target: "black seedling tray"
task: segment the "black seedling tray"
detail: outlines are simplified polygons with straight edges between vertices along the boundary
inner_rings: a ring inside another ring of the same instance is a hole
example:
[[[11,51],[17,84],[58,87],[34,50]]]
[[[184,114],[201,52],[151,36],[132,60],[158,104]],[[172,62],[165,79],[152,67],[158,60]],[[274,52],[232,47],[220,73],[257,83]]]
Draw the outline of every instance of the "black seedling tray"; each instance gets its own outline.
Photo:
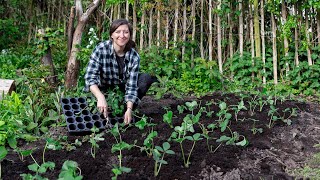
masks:
[[[71,98],[62,98],[61,101],[62,108],[65,118],[69,134],[74,135],[81,135],[90,134],[91,132],[91,128],[95,125],[98,129],[104,129],[103,122],[100,117],[96,114],[92,114],[89,110],[88,111],[86,98],[81,97],[77,98],[73,97]],[[105,124],[106,126],[106,121]]]
[[[92,133],[91,128],[96,127],[100,130],[105,130],[107,126],[108,127],[111,127],[117,123],[117,122],[122,123],[124,118],[120,117],[108,117],[109,121],[100,113],[91,113],[88,107],[88,104],[85,97],[72,97],[70,98],[62,98],[61,100],[61,104],[63,112],[66,122],[68,131],[70,135],[85,135],[90,134]]]

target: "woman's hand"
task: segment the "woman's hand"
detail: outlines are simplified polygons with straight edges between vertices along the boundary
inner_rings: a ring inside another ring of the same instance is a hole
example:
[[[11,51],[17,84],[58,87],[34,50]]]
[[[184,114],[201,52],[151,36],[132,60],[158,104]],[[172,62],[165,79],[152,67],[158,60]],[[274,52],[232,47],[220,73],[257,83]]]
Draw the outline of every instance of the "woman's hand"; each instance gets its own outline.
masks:
[[[93,85],[91,86],[90,87],[90,91],[93,93],[97,100],[97,107],[100,113],[102,113],[106,119],[108,116],[108,105],[106,101],[105,96],[101,92],[97,85]]]
[[[127,123],[127,125],[131,122],[132,118],[132,108],[130,108],[128,107],[126,111],[124,117],[124,121],[126,125]]]
[[[108,116],[108,105],[106,101],[104,96],[99,96],[97,99],[97,107],[101,114],[102,113],[106,119]]]

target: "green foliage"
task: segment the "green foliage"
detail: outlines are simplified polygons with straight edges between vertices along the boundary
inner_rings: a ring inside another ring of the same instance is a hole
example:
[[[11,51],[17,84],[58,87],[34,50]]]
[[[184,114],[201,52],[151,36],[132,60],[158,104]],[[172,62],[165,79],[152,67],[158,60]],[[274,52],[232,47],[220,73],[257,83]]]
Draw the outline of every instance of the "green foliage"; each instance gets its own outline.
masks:
[[[155,178],[159,174],[162,164],[169,164],[164,159],[165,154],[170,154],[172,155],[176,153],[170,149],[170,144],[168,142],[164,142],[162,146],[162,147],[157,145],[153,151],[153,158],[155,161],[154,174]]]
[[[225,64],[227,70],[226,74],[227,74],[231,77],[232,81],[236,82],[238,87],[239,86],[244,87],[249,87],[253,85],[262,84],[261,77],[263,74],[262,70],[263,68],[263,64],[261,60],[261,59],[251,59],[251,54],[245,51],[242,57],[238,53],[234,55],[232,59]],[[252,75],[254,72],[255,76],[253,77]],[[252,60],[254,60],[254,66],[253,64]],[[230,71],[228,71],[229,68]]]
[[[51,162],[48,161],[40,165],[35,162],[35,163],[28,166],[28,169],[33,172],[35,173],[35,175],[29,174],[23,174],[19,175],[24,179],[22,180],[31,180],[35,179],[40,180],[46,180],[49,178],[45,178],[40,175],[46,173],[48,169],[53,170],[55,167],[55,163]]]
[[[12,46],[13,46],[15,42],[21,39],[24,34],[24,33],[20,31],[18,26],[15,25],[15,20],[10,18],[11,19],[0,19],[0,51],[4,49],[8,49]]]
[[[77,162],[69,160],[68,160],[64,162],[60,173],[59,175],[59,179],[57,180],[79,180],[83,179],[83,175],[82,177],[81,172],[80,170],[80,175],[78,175],[77,170],[79,169],[78,164]]]
[[[306,62],[299,62],[299,66],[295,66],[289,73],[288,79],[289,78],[290,79],[290,83],[291,87],[295,90],[294,92],[295,94],[302,93],[306,95],[312,95],[316,93],[316,91],[320,89],[319,76],[320,78],[320,63],[318,62],[311,66]]]
[[[33,50],[29,49],[25,49],[24,52],[20,52],[20,49],[5,49],[0,52],[0,78],[7,79],[14,79],[18,77],[17,72],[20,71],[21,71],[21,69],[29,67],[30,62],[31,63],[34,63],[33,57],[30,55],[28,54],[31,52],[28,52]]]
[[[187,94],[192,93],[199,95],[221,88],[220,75],[217,65],[215,61],[208,61],[204,59],[197,58],[192,62],[190,58],[191,55],[187,53],[183,55],[184,61],[180,60],[180,51],[174,48],[168,49],[153,47],[147,50],[140,53],[141,59],[141,70],[157,76],[160,83],[155,83],[154,87],[156,90],[157,96],[160,97],[166,92],[170,92],[179,97],[179,93]],[[194,46],[191,44],[185,43],[186,46]]]
[[[26,126],[23,121],[23,113],[25,112],[24,105],[18,94],[17,95],[14,91],[10,96],[5,96],[3,100],[0,101],[0,146],[6,146],[7,142],[11,148],[16,148],[17,146],[17,139],[22,138],[26,140],[34,140],[37,138],[27,133]]]

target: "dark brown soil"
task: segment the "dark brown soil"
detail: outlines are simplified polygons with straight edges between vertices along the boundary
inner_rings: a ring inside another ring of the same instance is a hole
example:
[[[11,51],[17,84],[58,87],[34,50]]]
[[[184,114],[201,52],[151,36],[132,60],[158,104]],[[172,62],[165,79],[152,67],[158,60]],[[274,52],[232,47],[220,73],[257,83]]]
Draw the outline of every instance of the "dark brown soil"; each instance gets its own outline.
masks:
[[[122,165],[131,168],[131,172],[120,175],[117,179],[261,179],[295,179],[288,172],[292,169],[302,167],[307,160],[318,150],[312,147],[320,141],[320,109],[318,104],[278,100],[276,106],[280,116],[287,118],[289,114],[282,111],[288,108],[297,108],[298,116],[291,118],[293,125],[288,125],[283,122],[276,122],[273,128],[267,128],[270,117],[268,116],[269,106],[264,106],[261,112],[257,109],[253,112],[246,110],[239,111],[237,122],[233,113],[230,123],[230,129],[244,135],[250,143],[245,147],[222,144],[215,142],[223,134],[230,136],[228,129],[222,134],[219,128],[209,135],[214,138],[208,142],[213,149],[217,148],[215,152],[209,152],[207,144],[205,139],[197,142],[191,156],[191,164],[189,168],[184,167],[179,144],[170,140],[171,148],[176,155],[166,155],[164,159],[169,163],[163,166],[158,177],[154,178],[154,161],[152,157],[148,157],[145,152],[141,152],[139,148],[134,147],[130,150],[124,150]],[[139,109],[139,114],[144,114],[156,124],[153,130],[158,132],[158,136],[154,140],[155,145],[160,145],[168,139],[173,131],[167,124],[162,121],[163,116],[166,112],[165,108],[172,110],[174,115],[173,121],[175,126],[180,125],[183,118],[191,112],[186,110],[180,115],[177,110],[177,106],[195,100],[205,108],[207,102],[213,102],[209,109],[215,113],[212,117],[208,117],[203,113],[200,122],[207,125],[214,122],[219,118],[215,115],[219,110],[218,102],[223,101],[230,105],[236,105],[241,101],[239,97],[233,94],[225,94],[216,93],[198,99],[194,97],[177,99],[169,95],[160,100],[156,100],[149,96],[144,97]],[[117,153],[111,153],[111,148],[116,139],[109,133],[105,133],[105,141],[98,143],[100,147],[96,153],[96,158],[92,157],[90,151],[91,145],[88,141],[74,151],[60,150],[47,150],[44,160],[53,162],[57,165],[54,171],[50,171],[42,176],[52,179],[57,179],[64,161],[71,160],[78,162],[84,179],[110,179],[113,175],[111,171],[113,164],[118,164]],[[15,152],[10,152],[6,159],[2,161],[2,179],[20,179],[20,173],[33,173],[26,167],[34,162],[30,157],[26,157],[22,162]],[[130,144],[137,140],[137,145],[142,145],[151,128],[140,130],[135,127],[130,127],[122,134],[122,140]],[[42,154],[45,140],[32,145],[36,148],[33,155],[38,162],[42,162]],[[51,133],[56,136],[66,134],[66,127],[56,128]],[[186,155],[193,145],[191,141],[186,140],[183,144]],[[253,120],[258,120],[254,123],[256,128],[262,128],[264,132],[255,134],[250,130],[254,127]],[[73,143],[75,139],[84,140],[82,136],[69,136],[68,141]],[[201,133],[201,128],[195,125],[195,131]],[[249,109],[249,103],[244,104]],[[27,144],[23,147],[32,146]]]

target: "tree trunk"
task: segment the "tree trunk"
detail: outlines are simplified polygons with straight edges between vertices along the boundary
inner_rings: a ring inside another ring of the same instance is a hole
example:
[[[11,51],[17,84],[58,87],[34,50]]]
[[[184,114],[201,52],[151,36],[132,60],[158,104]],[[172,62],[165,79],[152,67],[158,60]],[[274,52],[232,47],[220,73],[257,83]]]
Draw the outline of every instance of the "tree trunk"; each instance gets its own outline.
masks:
[[[200,48],[201,58],[204,59],[204,54],[203,39],[204,30],[203,25],[203,16],[204,18],[203,11],[203,0],[199,0],[201,1],[201,5],[200,10],[201,11],[200,14],[201,12],[200,19],[200,32],[201,30],[200,35]]]
[[[243,55],[243,38],[244,34],[243,27],[244,27],[243,20],[243,15],[242,4],[242,0],[240,0],[239,3],[239,9],[240,13],[239,18],[239,49],[240,57],[244,56]]]
[[[283,25],[285,25],[287,21],[287,15],[286,4],[284,1],[282,4],[282,8],[281,12],[282,10],[281,16],[282,14]],[[285,34],[284,39],[284,51],[285,57],[288,57],[289,55],[288,50],[289,52],[289,44],[287,36]],[[287,58],[285,58],[286,60],[285,59],[286,71],[286,76],[288,75],[289,71],[289,63],[287,62]]]
[[[78,21],[78,23],[75,29],[75,31],[73,35],[73,39],[71,51],[70,56],[68,62],[65,78],[66,79],[65,84],[65,86],[67,89],[76,87],[79,74],[79,68],[80,62],[77,58],[77,55],[79,51],[79,47],[81,43],[82,35],[86,24],[89,18],[89,17],[98,6],[99,6],[100,0],[94,0],[88,7],[88,8],[84,14],[83,12],[81,0],[76,0],[76,9]]]
[[[126,12],[125,17],[128,21],[129,19],[129,0],[126,0]]]
[[[272,41],[273,57],[273,70],[274,84],[276,85],[278,84],[277,69],[277,54],[276,37],[276,24],[275,19],[273,13],[271,13],[271,17],[272,29]]]
[[[196,4],[195,0],[192,0],[191,16],[192,20],[192,36],[191,38],[193,44],[195,40],[195,34],[196,24],[195,9]],[[191,59],[192,63],[191,66],[193,69],[194,63],[193,65],[194,55],[194,49],[192,46],[191,53]]]
[[[254,34],[255,50],[256,54],[255,54],[258,59],[261,58],[261,47],[260,32],[259,17],[259,13],[258,0],[254,0],[253,6],[254,10]]]
[[[186,41],[187,25],[187,0],[184,0],[183,12],[183,16],[182,31],[182,42],[185,42]],[[183,44],[182,49],[182,61],[184,62],[185,47]]]
[[[251,48],[251,52],[252,62],[252,66],[254,66],[255,51],[254,48],[255,50],[254,43],[254,32],[252,13],[252,6],[253,5],[249,4],[249,11],[250,23],[249,27],[250,25],[250,32]],[[252,72],[252,81],[254,78],[254,72]]]
[[[320,46],[320,9],[317,9],[317,34],[318,42],[318,46]]]
[[[169,14],[170,13],[166,12],[166,22],[165,33],[166,45],[166,49],[170,48],[169,47]]]
[[[153,8],[152,6],[149,12],[149,27],[148,40],[149,48],[151,48],[152,44],[152,39],[153,41],[152,37],[153,33]]]
[[[228,20],[229,28],[229,32],[228,36],[229,44],[230,57],[232,60],[233,56],[233,50],[234,52],[233,47],[233,33],[232,35],[233,29],[233,23],[231,19],[232,18],[232,14],[230,13],[228,13]],[[231,8],[231,3],[230,6]]]
[[[174,37],[173,39],[174,43],[174,47],[176,47],[177,41],[178,31],[178,27],[179,11],[179,0],[175,0],[175,11],[174,26]]]
[[[208,57],[209,57],[209,61],[212,61],[213,60],[212,56],[213,54],[212,50],[213,52],[212,38],[213,40],[212,27],[212,0],[209,0],[208,8],[209,6],[208,15],[208,28],[209,32],[208,39],[209,52]]]
[[[298,30],[298,26],[295,26],[294,31],[295,29],[295,36],[294,34],[295,44],[295,65],[298,66],[299,64],[299,55],[298,51],[299,47],[299,41],[298,37],[299,39]],[[298,11],[296,3],[294,6],[294,16],[297,16],[298,15]]]
[[[75,10],[75,6],[72,6],[70,11],[70,15],[68,25],[68,47],[67,45],[68,51],[68,58],[70,58],[70,56],[72,45],[73,41],[72,43],[73,38],[74,28]]]
[[[41,40],[46,44],[48,44],[44,46],[48,46],[43,57],[41,58],[41,62],[44,66],[48,66],[50,71],[50,77],[47,77],[46,80],[50,85],[55,85],[57,84],[57,80],[56,76],[55,69],[52,59],[51,51],[51,47],[49,45],[49,41],[48,37],[47,37],[44,29],[39,29],[38,32],[39,35]]]
[[[136,39],[136,34],[137,24],[136,9],[136,0],[134,0],[133,5],[133,14],[132,12],[133,16],[133,21],[132,19],[133,23],[132,21],[133,25],[133,31],[132,40],[135,41]]]
[[[218,47],[217,51],[218,59],[219,72],[222,74],[223,74],[222,63],[223,65],[222,60],[222,40],[221,27],[221,23],[220,14],[217,14],[217,49]],[[219,0],[218,3],[218,10],[220,13],[221,7],[221,0]]]
[[[307,47],[307,53],[308,65],[310,65],[310,67],[313,63],[312,62],[311,53],[310,44],[311,46],[310,37],[309,28],[308,11],[309,10],[305,9],[305,31],[306,35]]]
[[[145,10],[146,9],[142,8],[142,13],[141,22],[140,37],[140,51],[142,51],[144,44],[144,36],[143,38],[144,34],[145,19]],[[142,6],[144,6],[143,4]]]
[[[265,73],[266,75],[266,70],[265,65],[266,67],[266,60],[265,62],[266,58],[265,45],[265,31],[264,27],[265,25],[264,20],[265,22],[264,13],[264,0],[261,0],[260,14],[261,18],[261,36],[262,50],[262,54],[263,70],[263,75],[262,77],[264,86],[266,83],[266,78]]]
[[[158,6],[157,11],[157,47],[160,47],[160,36],[161,36],[160,32],[162,31],[160,31],[161,25],[161,20],[160,22],[161,18],[161,14],[160,10],[161,6],[161,2],[159,2],[161,1],[157,2]]]

